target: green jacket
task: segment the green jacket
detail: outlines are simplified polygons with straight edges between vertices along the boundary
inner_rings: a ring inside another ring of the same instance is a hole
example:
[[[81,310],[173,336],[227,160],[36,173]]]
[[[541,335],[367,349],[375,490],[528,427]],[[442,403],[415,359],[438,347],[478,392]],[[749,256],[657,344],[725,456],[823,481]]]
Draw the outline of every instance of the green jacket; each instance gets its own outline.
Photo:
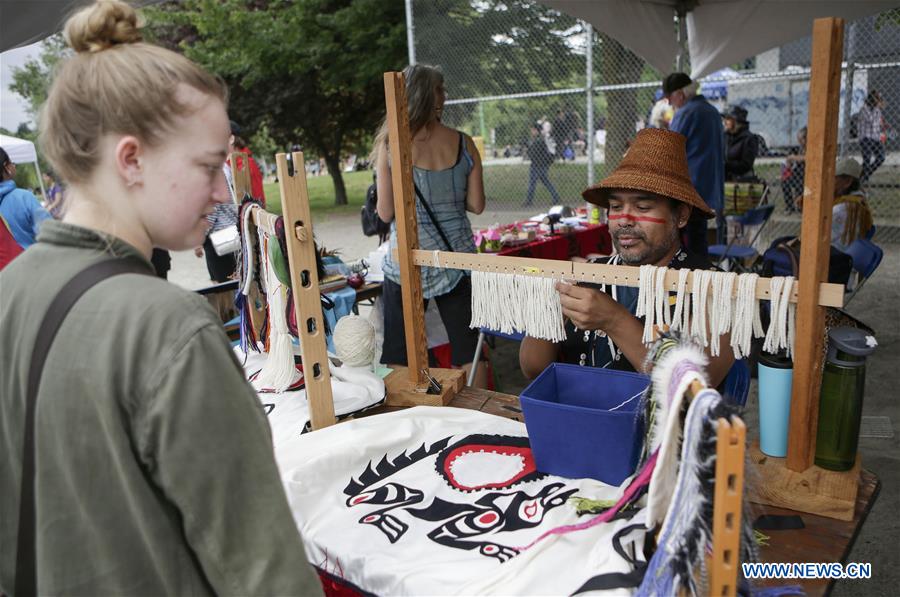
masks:
[[[216,315],[203,298],[150,275],[124,274],[100,283],[82,297],[63,324],[48,355],[39,393],[36,420],[38,589],[40,594],[103,595],[305,595],[322,593],[290,512],[274,459],[269,427],[257,396],[245,379]],[[140,256],[134,248],[120,240],[61,222],[45,222],[37,243],[0,272],[0,480],[0,594],[13,592],[21,474],[25,387],[38,325],[62,285],[90,264],[109,257]]]

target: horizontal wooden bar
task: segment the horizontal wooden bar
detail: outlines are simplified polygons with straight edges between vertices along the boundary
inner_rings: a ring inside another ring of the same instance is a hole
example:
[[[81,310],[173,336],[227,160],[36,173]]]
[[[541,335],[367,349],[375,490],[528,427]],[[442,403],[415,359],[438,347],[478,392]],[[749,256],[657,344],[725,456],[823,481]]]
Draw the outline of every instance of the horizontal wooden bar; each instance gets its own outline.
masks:
[[[421,250],[413,250],[413,261],[415,265],[424,266],[435,266],[444,268],[473,270],[498,273],[532,275],[548,277],[571,277],[573,263],[568,261],[539,259],[454,252]]]
[[[252,207],[251,217],[255,225],[263,230],[270,235],[275,235],[275,224],[278,216],[264,210],[264,209],[257,207]]]
[[[559,277],[579,282],[602,283],[633,287],[639,287],[639,267],[635,266],[600,264],[529,258],[440,251],[413,250],[413,261],[415,265],[514,274],[534,275],[548,277]],[[824,306],[843,307],[844,289],[840,284],[822,283],[819,288],[819,305]],[[757,283],[756,298],[764,300],[770,299],[770,279],[761,277]],[[665,280],[667,288],[671,291],[676,291],[679,274],[677,270],[668,271]],[[797,303],[799,284],[795,280],[790,302]],[[688,276],[687,289],[692,288],[693,272]],[[733,290],[737,293],[737,284]]]

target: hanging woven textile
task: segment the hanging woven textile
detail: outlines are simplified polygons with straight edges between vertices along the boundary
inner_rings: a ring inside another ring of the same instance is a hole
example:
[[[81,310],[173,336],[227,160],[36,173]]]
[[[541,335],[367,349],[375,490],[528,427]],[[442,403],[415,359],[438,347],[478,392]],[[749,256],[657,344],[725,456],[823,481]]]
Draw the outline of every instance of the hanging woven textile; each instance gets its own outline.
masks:
[[[470,327],[497,330],[504,333],[523,333],[529,336],[556,342],[565,340],[565,330],[559,294],[555,288],[556,280],[548,277],[477,271],[472,271],[472,315]]]

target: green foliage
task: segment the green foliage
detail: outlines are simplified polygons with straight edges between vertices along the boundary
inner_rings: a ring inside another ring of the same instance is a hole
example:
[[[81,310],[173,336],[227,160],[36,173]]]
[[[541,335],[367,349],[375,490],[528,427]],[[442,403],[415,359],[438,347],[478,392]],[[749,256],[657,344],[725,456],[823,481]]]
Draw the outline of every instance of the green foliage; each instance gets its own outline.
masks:
[[[46,99],[54,70],[58,63],[71,54],[63,37],[59,34],[47,38],[41,45],[41,53],[37,59],[29,60],[21,67],[13,67],[12,72],[13,81],[9,89],[23,98],[28,104],[28,112],[32,117],[36,118],[42,105]]]
[[[268,121],[266,136],[285,149],[298,142],[310,157],[323,156],[334,183],[334,202],[340,206],[348,201],[339,160],[348,147],[356,148],[373,134],[384,114],[383,71],[402,69],[405,62],[405,23],[402,2],[375,0],[186,0],[177,12],[165,7],[147,13],[155,34],[171,43],[179,34],[185,37],[179,44],[187,56],[225,79],[231,91],[230,111],[233,118],[248,130],[255,130]]]
[[[874,27],[876,31],[880,31],[884,26],[896,26],[900,25],[900,8],[894,8],[880,13],[876,19]]]
[[[585,29],[580,21],[531,0],[435,0],[416,5],[416,28],[429,34],[417,36],[417,58],[422,62],[440,65],[447,78],[449,99],[513,94],[527,90],[550,90],[583,89],[585,85]],[[571,110],[582,127],[587,124],[587,109],[583,92],[566,95],[483,101],[482,106],[485,128],[495,130],[495,148],[499,154],[506,145],[518,146],[527,139],[530,126],[539,118],[553,119],[558,110]],[[608,129],[606,159],[615,164],[625,149],[624,142],[634,136],[634,122],[646,115],[652,105],[654,88],[613,90],[594,94],[594,127]],[[595,85],[628,84],[638,81],[659,81],[660,74],[611,37],[595,33],[592,49]],[[477,103],[448,105],[444,112],[444,122],[473,135],[480,134],[482,116]]]
[[[457,0],[435,0],[416,4],[415,26],[419,30],[428,32],[428,36],[416,36],[417,59],[421,62],[440,65],[450,84],[448,95],[453,98],[515,93],[525,89],[555,89],[584,86],[584,61],[575,48],[576,38],[584,33],[578,20],[531,0],[483,0],[476,2],[461,2]]]
[[[307,183],[310,201],[310,206],[315,222],[321,216],[333,213],[341,214],[358,212],[364,203],[366,190],[372,182],[372,171],[361,171],[343,174],[347,184],[348,204],[339,206],[334,203],[334,191],[329,178],[324,176],[312,176],[307,178]],[[267,200],[266,205],[267,210],[278,214],[282,213],[280,194],[277,182],[264,185]]]
[[[277,144],[271,136],[268,121],[263,121],[249,141],[250,148],[256,156],[269,160],[274,159],[274,155],[277,150]]]

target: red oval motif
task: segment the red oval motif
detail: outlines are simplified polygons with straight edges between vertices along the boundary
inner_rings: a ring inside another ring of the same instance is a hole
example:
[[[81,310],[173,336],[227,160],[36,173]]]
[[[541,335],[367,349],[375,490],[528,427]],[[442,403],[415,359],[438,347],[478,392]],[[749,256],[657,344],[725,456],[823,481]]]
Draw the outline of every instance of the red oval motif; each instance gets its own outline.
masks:
[[[481,526],[487,526],[493,523],[498,519],[498,515],[494,512],[490,512],[483,514],[476,519],[476,522]]]

